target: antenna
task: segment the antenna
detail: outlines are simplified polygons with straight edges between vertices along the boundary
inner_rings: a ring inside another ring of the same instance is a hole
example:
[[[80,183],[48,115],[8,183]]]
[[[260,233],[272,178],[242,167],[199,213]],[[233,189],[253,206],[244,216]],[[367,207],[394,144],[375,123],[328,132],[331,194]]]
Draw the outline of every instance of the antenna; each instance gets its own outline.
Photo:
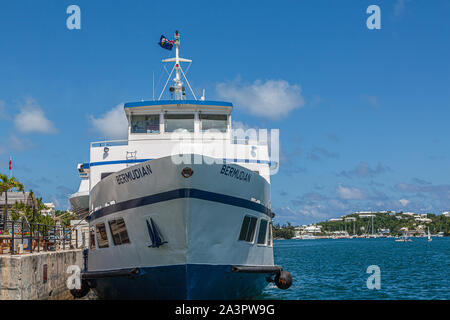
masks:
[[[163,63],[171,62],[175,62],[174,66],[171,71],[164,87],[158,99],[160,100],[174,70],[175,72],[174,85],[170,86],[171,96],[173,92],[175,96],[175,100],[185,100],[184,88],[181,76],[183,76],[195,100],[197,99],[188,81],[184,72],[183,71],[180,62],[187,62],[192,63],[192,60],[188,59],[181,58],[179,57],[180,35],[178,31],[175,31],[175,45],[176,49],[175,52],[175,56],[176,57],[162,60]]]
[[[203,93],[201,98],[199,99],[202,101],[206,100],[205,99],[205,89],[203,89]]]

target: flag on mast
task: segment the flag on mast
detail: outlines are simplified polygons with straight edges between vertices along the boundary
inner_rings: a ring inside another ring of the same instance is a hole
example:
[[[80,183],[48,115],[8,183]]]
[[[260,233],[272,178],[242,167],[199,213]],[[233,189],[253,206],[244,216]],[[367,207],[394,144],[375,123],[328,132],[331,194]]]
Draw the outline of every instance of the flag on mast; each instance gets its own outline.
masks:
[[[158,44],[163,48],[168,50],[172,50],[173,46],[175,43],[175,41],[173,40],[169,40],[163,35],[161,35],[160,42]]]
[[[11,172],[12,168],[12,158],[10,155],[9,165],[9,169]]]

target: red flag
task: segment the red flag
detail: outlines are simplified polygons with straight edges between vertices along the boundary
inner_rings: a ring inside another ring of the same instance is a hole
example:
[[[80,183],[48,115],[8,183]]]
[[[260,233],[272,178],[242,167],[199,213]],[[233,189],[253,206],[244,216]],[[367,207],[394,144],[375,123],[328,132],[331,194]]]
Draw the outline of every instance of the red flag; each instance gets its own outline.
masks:
[[[9,166],[9,170],[13,169],[12,168],[12,159],[10,156]]]

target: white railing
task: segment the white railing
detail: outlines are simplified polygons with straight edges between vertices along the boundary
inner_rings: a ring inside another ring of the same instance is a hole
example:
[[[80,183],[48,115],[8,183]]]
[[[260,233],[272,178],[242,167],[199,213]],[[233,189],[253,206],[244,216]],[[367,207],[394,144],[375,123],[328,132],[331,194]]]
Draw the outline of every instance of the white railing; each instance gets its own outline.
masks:
[[[121,146],[125,146],[130,144],[130,142],[157,141],[166,141],[181,142],[185,143],[189,142],[198,143],[201,141],[206,143],[215,142],[224,142],[228,141],[230,144],[243,145],[258,145],[260,146],[267,145],[267,141],[263,142],[257,140],[243,139],[214,138],[205,137],[201,138],[193,137],[182,136],[177,138],[146,138],[142,139],[122,140],[107,140],[101,141],[91,142],[91,148],[104,147]]]

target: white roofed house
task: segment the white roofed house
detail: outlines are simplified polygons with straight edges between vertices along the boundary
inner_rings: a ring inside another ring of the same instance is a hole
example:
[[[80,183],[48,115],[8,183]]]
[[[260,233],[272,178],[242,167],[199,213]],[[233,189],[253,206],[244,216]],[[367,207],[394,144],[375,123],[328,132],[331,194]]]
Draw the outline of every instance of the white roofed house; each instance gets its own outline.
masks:
[[[45,207],[45,209],[41,210],[41,214],[45,216],[49,216],[54,217],[55,215],[55,206],[52,202],[50,203],[44,203]]]
[[[11,214],[10,210],[14,205],[16,203],[28,203],[29,199],[29,192],[20,192],[10,191],[12,192],[7,192],[8,203],[8,216]],[[0,194],[0,216],[4,216],[3,215],[5,208],[5,193]]]
[[[321,233],[321,230],[322,226],[318,225],[311,225],[304,228],[305,233],[306,232],[315,233]]]

